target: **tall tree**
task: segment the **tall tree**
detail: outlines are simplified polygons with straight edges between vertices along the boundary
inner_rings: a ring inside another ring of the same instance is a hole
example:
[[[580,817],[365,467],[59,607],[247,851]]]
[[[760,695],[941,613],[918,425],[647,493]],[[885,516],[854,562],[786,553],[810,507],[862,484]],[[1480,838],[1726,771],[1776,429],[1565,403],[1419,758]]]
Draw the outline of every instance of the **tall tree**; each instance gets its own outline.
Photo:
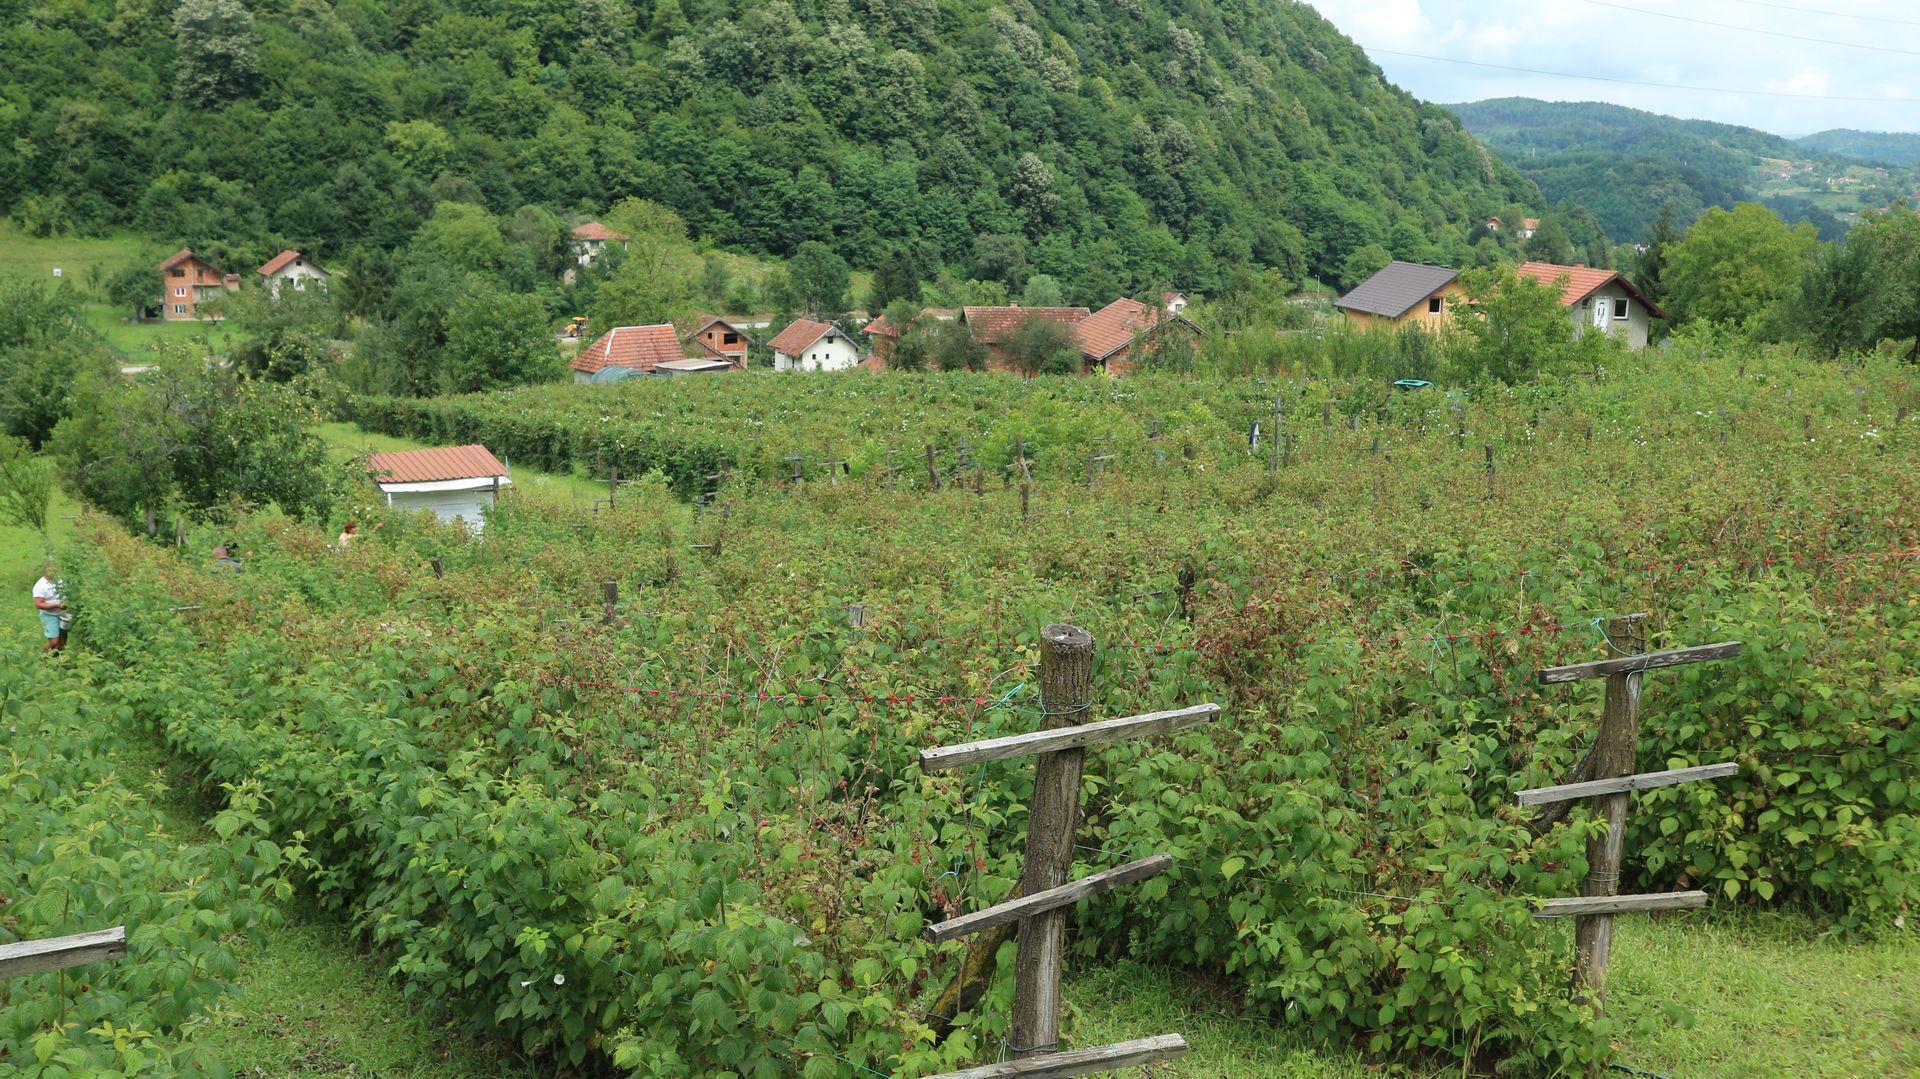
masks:
[[[188,105],[212,105],[237,97],[249,91],[261,69],[257,54],[259,42],[251,13],[237,0],[183,0],[174,10],[175,92]]]
[[[1773,317],[1780,300],[1795,286],[1818,241],[1814,227],[1804,222],[1790,227],[1770,209],[1757,203],[1741,203],[1731,211],[1715,208],[1704,214],[1669,252],[1665,278],[1669,301],[1665,308],[1678,320],[1711,320],[1758,328],[1763,320]]]

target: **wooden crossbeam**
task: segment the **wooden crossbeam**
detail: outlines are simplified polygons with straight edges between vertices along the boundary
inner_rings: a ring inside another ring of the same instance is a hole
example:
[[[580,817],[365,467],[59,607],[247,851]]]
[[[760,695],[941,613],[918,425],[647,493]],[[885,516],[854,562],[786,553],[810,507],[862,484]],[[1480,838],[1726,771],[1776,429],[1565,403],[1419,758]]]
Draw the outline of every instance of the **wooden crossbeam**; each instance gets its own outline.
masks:
[[[1538,676],[1541,684],[1556,684],[1728,658],[1738,655],[1743,647],[1743,642],[1726,642],[1542,669]]]
[[[1536,919],[1600,914],[1639,913],[1675,909],[1689,909],[1705,907],[1708,902],[1707,892],[1698,890],[1689,891],[1618,896],[1599,896],[1550,899],[1542,901],[1539,909],[1534,912]]]
[[[1189,1047],[1180,1034],[1167,1034],[1088,1049],[1042,1054],[939,1075],[931,1079],[1058,1079],[1176,1059],[1186,1055]]]
[[[928,927],[923,935],[935,942],[944,942],[1074,903],[1159,874],[1171,867],[1173,860],[1169,854],[1160,853],[1093,874],[1079,880],[1014,899]]]
[[[920,762],[924,771],[946,770],[970,764],[1077,748],[1129,738],[1170,733],[1201,725],[1216,719],[1222,710],[1218,704],[1209,703],[1190,707],[1046,730],[921,751]]]
[[[1523,790],[1515,793],[1516,804],[1523,806],[1573,800],[1601,795],[1651,789],[1688,782],[1719,778],[1735,774],[1739,771],[1739,765],[1733,761],[1685,768]]]
[[[0,978],[45,973],[80,965],[122,958],[127,955],[125,926],[117,926],[112,928],[53,938],[25,941],[0,946]]]

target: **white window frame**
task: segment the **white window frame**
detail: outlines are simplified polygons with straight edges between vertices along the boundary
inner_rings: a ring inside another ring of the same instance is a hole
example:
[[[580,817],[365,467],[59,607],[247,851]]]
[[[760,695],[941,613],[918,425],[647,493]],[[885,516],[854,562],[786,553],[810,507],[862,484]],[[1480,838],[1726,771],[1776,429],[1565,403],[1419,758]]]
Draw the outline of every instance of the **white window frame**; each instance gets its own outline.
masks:
[[[1613,302],[1613,309],[1612,318],[1616,320],[1625,320],[1629,318],[1629,300],[1624,298],[1615,298]]]

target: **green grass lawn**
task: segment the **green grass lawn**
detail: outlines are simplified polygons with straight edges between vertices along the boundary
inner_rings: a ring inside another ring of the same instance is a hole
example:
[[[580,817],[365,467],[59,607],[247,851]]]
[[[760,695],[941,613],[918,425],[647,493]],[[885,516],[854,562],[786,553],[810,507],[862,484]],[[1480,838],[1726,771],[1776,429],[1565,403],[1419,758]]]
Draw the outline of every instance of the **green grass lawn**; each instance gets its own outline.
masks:
[[[1920,1076],[1920,946],[1904,936],[1870,943],[1824,939],[1813,922],[1791,915],[1755,915],[1721,918],[1690,915],[1618,920],[1611,970],[1613,1005],[1625,1015],[1657,1015],[1670,1003],[1693,1017],[1691,1028],[1668,1023],[1619,1047],[1618,1063],[1637,1070],[1675,1077]],[[1294,1031],[1243,1013],[1234,997],[1178,974],[1133,963],[1071,973],[1065,994],[1075,1020],[1068,1025],[1074,1044],[1085,1046],[1173,1032],[1183,1033],[1194,1049],[1187,1059],[1166,1066],[1161,1074],[1188,1077],[1326,1077],[1460,1074],[1458,1067],[1431,1070],[1367,1061],[1349,1048],[1315,1046]]]
[[[90,271],[97,267],[103,276],[128,263],[150,261],[156,265],[171,252],[161,252],[150,243],[129,232],[94,238],[68,236],[44,238],[27,235],[10,223],[0,222],[0,274],[23,273],[31,276],[49,278],[56,267],[62,271],[61,280],[81,289],[88,287]]]
[[[233,335],[219,322],[146,320],[138,323],[131,322],[126,311],[107,304],[78,304],[75,309],[81,322],[96,332],[113,348],[131,361],[137,362],[150,357],[154,346],[167,341],[193,344],[212,354],[224,353]]]
[[[12,524],[0,524],[0,582],[4,582],[5,595],[4,616],[0,618],[0,633],[5,635],[3,643],[21,642],[38,649],[43,638],[31,595],[32,586],[40,575],[42,562],[49,553],[70,536],[74,523],[65,516],[77,513],[77,506],[56,489],[49,511],[48,533],[44,535],[32,529]]]

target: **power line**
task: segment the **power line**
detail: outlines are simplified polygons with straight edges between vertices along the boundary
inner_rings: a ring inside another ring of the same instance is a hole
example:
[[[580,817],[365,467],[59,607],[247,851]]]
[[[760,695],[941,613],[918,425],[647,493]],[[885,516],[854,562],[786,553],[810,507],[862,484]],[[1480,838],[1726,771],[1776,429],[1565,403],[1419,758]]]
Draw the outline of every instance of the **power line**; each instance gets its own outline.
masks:
[[[1614,3],[1609,0],[1583,0],[1591,5],[1622,11],[1630,12],[1705,26],[1803,42],[1909,56],[1920,56],[1920,50],[1915,50],[1813,37],[1708,20],[1666,12]]]
[[[1920,26],[1920,20],[1912,20],[1803,7],[1769,2],[1765,0],[1734,0],[1738,2],[1754,6],[1798,13],[1844,18],[1903,26]]]
[[[1409,52],[1361,45],[1368,53],[1398,56],[1512,72],[1568,79],[1687,91],[1806,100],[1877,103],[1920,104],[1920,98],[1904,98],[1811,94],[1670,83],[1608,76],[1582,74],[1491,63]]]

